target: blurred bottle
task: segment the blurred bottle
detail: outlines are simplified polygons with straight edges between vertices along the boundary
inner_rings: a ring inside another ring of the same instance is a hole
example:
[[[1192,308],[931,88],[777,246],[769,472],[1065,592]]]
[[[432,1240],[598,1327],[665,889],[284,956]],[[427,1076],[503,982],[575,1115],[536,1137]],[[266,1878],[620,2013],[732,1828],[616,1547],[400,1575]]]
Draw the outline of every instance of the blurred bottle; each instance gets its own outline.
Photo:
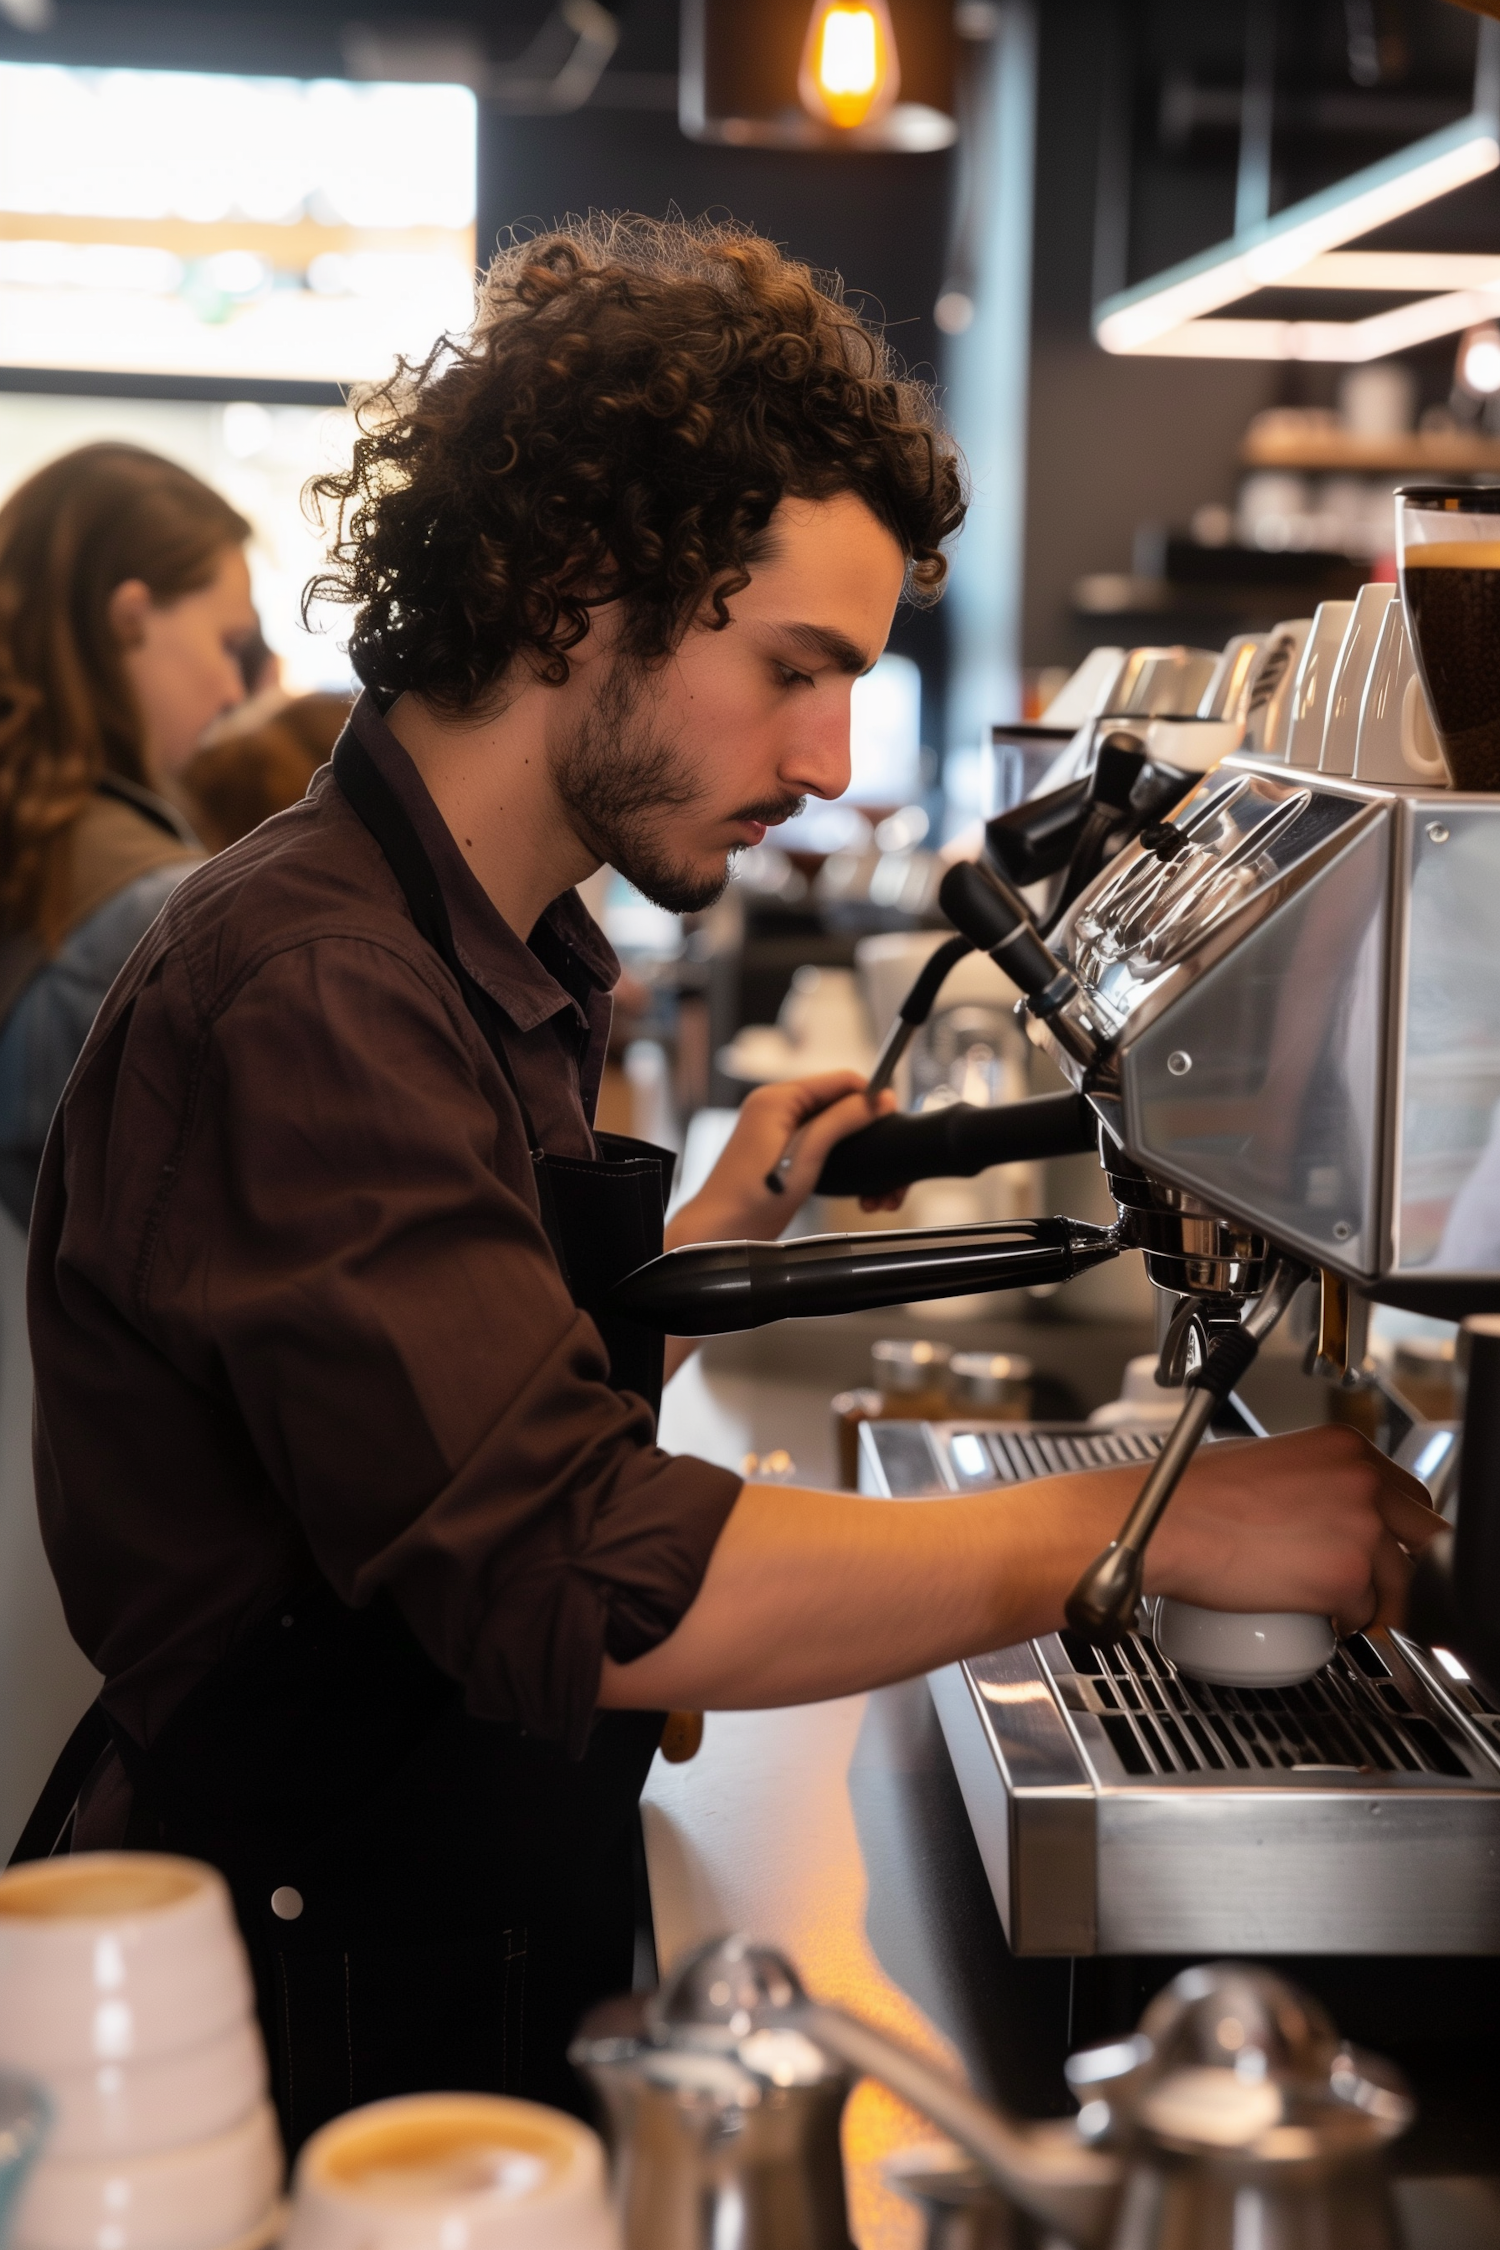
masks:
[[[952,1354],[949,1363],[950,1414],[956,1408],[986,1419],[1025,1421],[1032,1416],[1034,1364],[1020,1354],[967,1351]]]
[[[831,1402],[841,1483],[845,1489],[857,1489],[859,1429],[861,1422],[878,1419],[939,1420],[947,1419],[952,1405],[947,1379],[951,1355],[947,1344],[924,1339],[885,1339],[871,1346],[873,1386],[837,1394]]]

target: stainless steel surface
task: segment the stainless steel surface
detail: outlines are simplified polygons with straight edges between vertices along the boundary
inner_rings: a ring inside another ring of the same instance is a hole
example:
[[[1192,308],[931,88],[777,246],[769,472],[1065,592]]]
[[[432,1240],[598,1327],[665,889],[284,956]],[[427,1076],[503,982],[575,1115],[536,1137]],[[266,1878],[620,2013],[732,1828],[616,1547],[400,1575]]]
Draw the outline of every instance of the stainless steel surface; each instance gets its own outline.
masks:
[[[1451,1679],[1440,1660],[1399,1634],[1358,1636],[1305,1687],[1279,1690],[1220,1689],[1185,1678],[1138,1635],[1110,1648],[1069,1632],[973,1659],[934,1676],[929,1683],[997,1908],[1017,1954],[1500,1954],[1500,1718],[1473,1682]],[[868,1425],[862,1434],[862,1489],[903,1497],[1014,1482],[1053,1470],[1147,1456],[1153,1441],[1138,1433],[959,1425]]]

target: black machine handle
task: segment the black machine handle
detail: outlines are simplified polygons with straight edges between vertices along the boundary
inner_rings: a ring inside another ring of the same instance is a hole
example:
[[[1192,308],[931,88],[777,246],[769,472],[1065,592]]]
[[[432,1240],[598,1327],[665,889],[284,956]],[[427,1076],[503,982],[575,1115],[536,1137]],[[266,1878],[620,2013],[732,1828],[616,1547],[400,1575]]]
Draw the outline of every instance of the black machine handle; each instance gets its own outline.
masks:
[[[813,1236],[780,1242],[736,1241],[685,1246],[643,1265],[614,1288],[604,1309],[670,1334],[688,1336],[730,1333],[788,1318],[840,1314],[936,1298],[1063,1283],[1121,1252],[1113,1230],[1064,1217],[947,1228]]]
[[[959,862],[948,869],[939,890],[939,903],[950,922],[994,961],[1025,995],[1028,1010],[1047,1026],[1059,1045],[1087,1069],[1097,1061],[1097,1042],[1089,1029],[1068,1011],[1078,995],[1077,983],[1067,965],[1051,952],[1032,920],[1024,899],[997,875],[972,862]]]
[[[1087,1100],[1070,1092],[1033,1097],[993,1109],[960,1102],[920,1115],[894,1115],[879,1119],[834,1146],[817,1181],[817,1192],[826,1195],[880,1196],[923,1178],[973,1177],[992,1166],[1086,1153],[1097,1147],[1098,1121]]]

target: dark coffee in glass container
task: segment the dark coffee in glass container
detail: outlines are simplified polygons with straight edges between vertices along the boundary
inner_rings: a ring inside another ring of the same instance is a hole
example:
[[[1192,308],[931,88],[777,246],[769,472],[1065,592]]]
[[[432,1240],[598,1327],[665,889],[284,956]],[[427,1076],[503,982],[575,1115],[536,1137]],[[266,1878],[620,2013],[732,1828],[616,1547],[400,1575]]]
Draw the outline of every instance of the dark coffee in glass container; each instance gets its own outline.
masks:
[[[1465,790],[1500,792],[1500,538],[1460,540],[1406,547],[1402,557],[1402,590],[1416,656],[1454,787]]]

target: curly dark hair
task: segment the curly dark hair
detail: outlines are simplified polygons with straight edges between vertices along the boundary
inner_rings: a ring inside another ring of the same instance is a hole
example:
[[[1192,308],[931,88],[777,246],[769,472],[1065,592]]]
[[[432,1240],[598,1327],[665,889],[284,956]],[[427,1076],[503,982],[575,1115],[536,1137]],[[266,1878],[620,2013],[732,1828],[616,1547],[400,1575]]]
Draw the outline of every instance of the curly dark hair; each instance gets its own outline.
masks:
[[[730,598],[745,586],[778,501],[854,494],[869,507],[907,556],[906,596],[919,604],[937,599],[947,571],[942,544],[960,528],[966,504],[962,463],[927,387],[903,375],[882,336],[843,301],[841,288],[741,226],[623,216],[582,219],[501,250],[481,282],[475,324],[361,399],[351,468],[314,479],[308,493],[335,525],[329,568],[310,583],[305,600],[333,599],[356,609],[350,652],[358,676],[377,691],[411,690],[452,715],[483,706],[518,655],[544,680],[560,685],[594,607],[622,599],[626,653],[647,664],[669,653],[709,597],[722,627]]]

